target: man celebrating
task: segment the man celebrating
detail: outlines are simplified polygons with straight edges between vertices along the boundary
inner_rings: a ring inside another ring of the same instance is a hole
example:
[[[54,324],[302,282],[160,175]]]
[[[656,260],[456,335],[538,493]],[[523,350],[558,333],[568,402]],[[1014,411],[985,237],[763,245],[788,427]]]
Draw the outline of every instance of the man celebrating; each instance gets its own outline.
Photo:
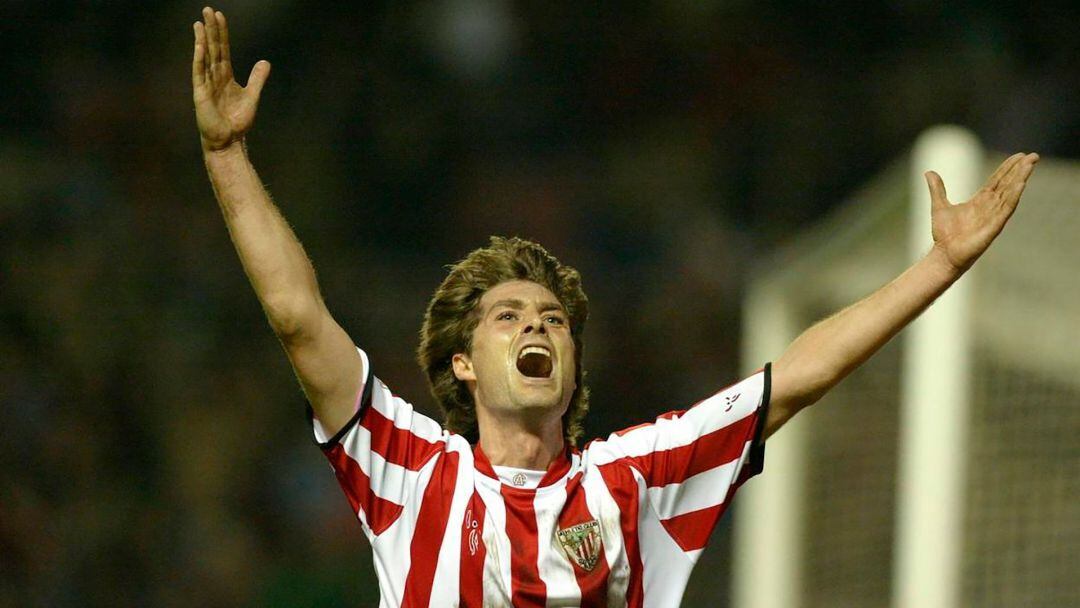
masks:
[[[693,565],[738,486],[762,468],[765,439],[802,408],[814,403],[920,313],[966,271],[997,236],[1016,207],[1038,156],[1018,154],[1007,159],[969,202],[951,205],[938,175],[929,171],[934,246],[923,259],[880,290],[807,330],[772,364],[694,405],[577,448],[588,400],[581,363],[587,304],[578,273],[527,240],[495,238],[454,266],[429,303],[418,357],[445,417],[444,426],[418,413],[374,376],[372,361],[330,316],[303,248],[270,199],[246,155],[243,136],[251,128],[270,64],[257,62],[244,88],[233,77],[225,16],[207,7],[196,24],[192,79],[198,128],[210,178],[239,258],[312,406],[314,431],[372,545],[383,606],[678,606]]]

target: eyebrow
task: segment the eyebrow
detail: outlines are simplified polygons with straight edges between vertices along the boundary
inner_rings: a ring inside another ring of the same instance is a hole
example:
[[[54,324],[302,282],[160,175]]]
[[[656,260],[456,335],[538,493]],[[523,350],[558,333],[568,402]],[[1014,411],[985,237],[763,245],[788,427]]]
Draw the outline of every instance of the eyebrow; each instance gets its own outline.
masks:
[[[516,310],[523,310],[526,306],[525,302],[519,299],[504,299],[493,303],[489,311],[497,308],[503,306]],[[552,310],[556,310],[565,314],[564,306],[556,302],[549,301],[540,303],[539,312],[546,312]]]

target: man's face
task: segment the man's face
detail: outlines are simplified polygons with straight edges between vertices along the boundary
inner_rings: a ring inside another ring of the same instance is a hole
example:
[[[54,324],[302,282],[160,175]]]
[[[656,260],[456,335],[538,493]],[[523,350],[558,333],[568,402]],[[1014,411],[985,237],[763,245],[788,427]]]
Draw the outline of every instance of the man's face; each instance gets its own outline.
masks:
[[[468,383],[473,393],[478,412],[484,409],[499,416],[507,415],[545,416],[554,413],[561,417],[566,410],[575,390],[575,353],[568,315],[553,293],[544,286],[530,281],[514,280],[498,284],[483,295],[479,303],[480,318],[473,334],[471,353],[459,353],[452,358],[455,377]]]

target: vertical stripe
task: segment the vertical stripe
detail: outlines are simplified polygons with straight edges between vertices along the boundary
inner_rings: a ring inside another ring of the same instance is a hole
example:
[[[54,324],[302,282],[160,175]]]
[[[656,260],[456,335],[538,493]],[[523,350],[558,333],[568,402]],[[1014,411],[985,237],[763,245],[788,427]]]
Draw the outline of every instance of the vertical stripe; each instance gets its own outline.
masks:
[[[474,490],[467,507],[462,523],[459,565],[459,591],[461,608],[483,608],[483,596],[484,568],[487,551],[483,538],[484,527],[486,518],[486,508],[478,493]]]
[[[450,601],[449,598],[458,598],[460,594],[461,564],[461,549],[463,541],[463,532],[462,527],[469,504],[475,492],[471,447],[463,439],[459,442],[451,437],[446,448],[458,455],[457,476],[448,517],[448,521],[437,563],[432,588],[432,596],[437,604],[441,601]]]
[[[620,510],[598,469],[590,467],[582,479],[582,485],[588,510],[599,519],[603,543],[604,557],[609,571],[606,586],[608,606],[622,608],[626,606],[626,595],[629,582],[630,568],[624,548],[624,534],[620,524]]]
[[[625,545],[626,556],[630,570],[626,598],[627,608],[642,608],[644,600],[643,585],[643,567],[637,534],[639,509],[638,484],[629,467],[618,463],[601,466],[599,469],[609,490],[620,511],[619,520]]]
[[[580,606],[580,591],[570,559],[560,546],[556,533],[559,526],[559,516],[566,503],[566,479],[536,492],[534,507],[536,512],[538,543],[538,569],[540,577],[547,587],[547,606]]]
[[[585,488],[581,482],[582,477],[579,473],[567,485],[566,503],[559,519],[559,529],[566,529],[581,523],[597,522],[597,545],[589,547],[583,547],[582,550],[592,549],[596,562],[592,569],[587,570],[571,558],[571,562],[580,592],[580,608],[602,608],[607,606],[607,589],[609,569],[603,544],[599,518],[591,511],[586,503]]]
[[[500,492],[501,486],[497,480],[477,473],[475,488],[486,508],[483,539],[485,543],[487,552],[484,568],[484,592],[485,602],[491,602],[495,605],[508,602],[512,592],[511,550],[511,542],[506,533],[506,506]]]
[[[547,587],[540,577],[538,569],[538,544],[536,515],[533,503],[535,492],[530,490],[520,490],[504,485],[500,489],[506,508],[506,534],[510,539],[512,587],[511,603],[516,608],[532,607],[544,608],[546,604]]]
[[[435,468],[424,492],[410,547],[411,565],[405,583],[402,607],[425,607],[429,604],[437,561],[444,537],[457,478],[459,453],[455,452],[445,452],[435,464]]]

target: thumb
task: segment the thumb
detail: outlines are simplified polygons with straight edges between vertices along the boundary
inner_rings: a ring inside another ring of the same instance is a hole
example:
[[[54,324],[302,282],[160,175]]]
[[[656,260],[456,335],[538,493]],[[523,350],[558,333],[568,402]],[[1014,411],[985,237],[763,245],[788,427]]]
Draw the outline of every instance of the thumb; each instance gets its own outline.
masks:
[[[948,206],[948,202],[945,187],[942,179],[939,174],[933,171],[927,171],[924,175],[929,188],[931,199],[931,205],[932,209],[936,209]]]
[[[271,70],[271,66],[269,62],[265,60],[259,60],[253,67],[249,76],[246,88],[254,95],[255,101],[257,103]]]

